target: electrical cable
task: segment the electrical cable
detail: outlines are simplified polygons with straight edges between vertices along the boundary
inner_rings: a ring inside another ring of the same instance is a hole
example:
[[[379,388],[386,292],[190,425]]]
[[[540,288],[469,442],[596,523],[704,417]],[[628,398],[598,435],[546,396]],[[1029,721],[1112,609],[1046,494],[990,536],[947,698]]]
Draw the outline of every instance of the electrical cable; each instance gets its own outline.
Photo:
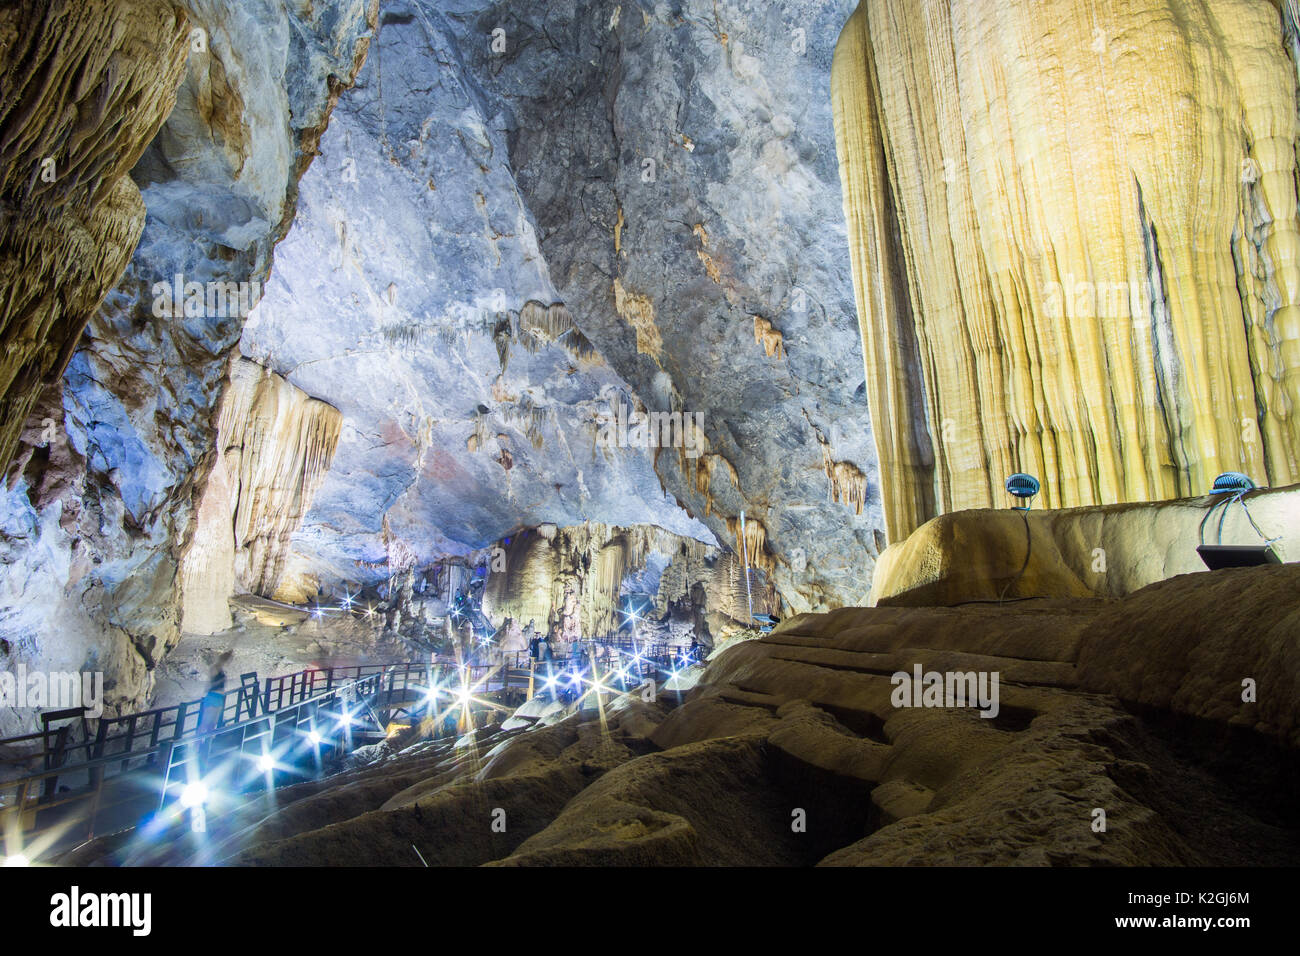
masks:
[[[1017,574],[1004,587],[998,598],[998,605],[1002,604],[1008,591],[1019,582],[1027,569],[1030,559],[1032,547],[1032,539],[1030,527],[1028,520],[1028,509],[1020,511],[1025,524],[1026,538],[1026,553],[1023,564]]]

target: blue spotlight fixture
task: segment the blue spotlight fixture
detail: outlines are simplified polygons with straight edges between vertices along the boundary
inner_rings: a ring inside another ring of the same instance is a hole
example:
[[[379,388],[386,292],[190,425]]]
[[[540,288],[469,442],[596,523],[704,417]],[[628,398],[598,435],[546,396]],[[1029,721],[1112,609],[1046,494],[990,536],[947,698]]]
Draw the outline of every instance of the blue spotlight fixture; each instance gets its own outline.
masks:
[[[1244,567],[1282,563],[1272,546],[1279,538],[1267,538],[1256,523],[1247,506],[1246,495],[1258,488],[1250,477],[1240,472],[1225,472],[1214,479],[1210,494],[1214,499],[1200,524],[1198,553],[1209,570],[1236,567]],[[1222,545],[1223,523],[1233,503],[1239,503],[1256,534],[1265,542],[1261,545]],[[1205,544],[1205,526],[1215,511],[1222,507],[1218,522],[1216,544]]]
[[[1226,472],[1215,478],[1210,494],[1215,495],[1227,493],[1242,494],[1246,492],[1256,490],[1256,484],[1246,475],[1239,472]]]
[[[1041,486],[1039,480],[1029,474],[1017,473],[1008,478],[1005,484],[1007,492],[1016,498],[1025,502],[1024,507],[1016,506],[1016,510],[1029,511],[1031,506],[1030,501],[1040,492]]]

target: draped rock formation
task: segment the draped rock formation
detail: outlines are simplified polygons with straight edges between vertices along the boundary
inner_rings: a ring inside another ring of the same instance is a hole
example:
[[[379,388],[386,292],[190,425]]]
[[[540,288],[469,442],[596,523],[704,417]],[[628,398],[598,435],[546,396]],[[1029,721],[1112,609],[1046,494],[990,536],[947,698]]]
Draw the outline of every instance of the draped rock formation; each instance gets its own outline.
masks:
[[[0,466],[8,466],[25,420],[42,388],[62,374],[87,322],[128,264],[144,225],[145,209],[139,190],[127,175],[173,107],[187,56],[188,24],[183,11],[161,0],[56,0],[39,4],[7,4],[0,12],[0,344]]]
[[[335,453],[343,420],[337,409],[307,395],[278,375],[242,358],[232,364],[230,383],[221,402],[217,439],[219,453],[198,508],[197,528],[183,566],[184,612],[183,629],[204,634],[231,626],[226,598],[239,591],[268,597],[274,595],[290,552],[290,539],[306,514]]]
[[[1043,501],[1053,507],[1165,499],[1204,492],[1219,471],[1241,470],[1280,486],[1300,477],[1300,231],[1297,220],[1296,4],[1256,0],[1141,0],[1084,4],[1070,0],[863,0],[840,38],[832,72],[839,158],[888,531],[895,542],[937,512],[1004,504],[1001,481],[1017,470],[1043,478]]]
[[[289,538],[300,523],[333,458],[343,420],[337,409],[309,396],[274,373],[241,359],[233,365],[230,390],[223,402],[217,439],[235,484],[234,534],[237,550],[235,571],[254,593],[272,595],[288,552]]]
[[[611,634],[626,621],[619,613],[621,595],[631,575],[646,568],[652,554],[658,554],[666,565],[652,586],[656,614],[666,614],[671,603],[688,596],[693,583],[702,579],[713,589],[717,571],[709,565],[718,550],[694,538],[680,536],[653,526],[619,528],[596,523],[563,528],[548,526],[523,531],[502,542],[505,555],[505,570],[495,569],[488,579],[483,598],[483,611],[496,626],[511,617],[522,626],[532,620],[542,632],[552,623],[559,622],[563,642]]]

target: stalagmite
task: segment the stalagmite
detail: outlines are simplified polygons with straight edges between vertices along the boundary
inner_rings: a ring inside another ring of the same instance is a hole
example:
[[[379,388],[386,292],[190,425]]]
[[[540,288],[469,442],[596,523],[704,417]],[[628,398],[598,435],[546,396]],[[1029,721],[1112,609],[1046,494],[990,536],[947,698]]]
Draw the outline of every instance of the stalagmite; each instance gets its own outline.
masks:
[[[838,41],[832,83],[841,175],[889,535],[896,541],[937,512],[1002,504],[1001,480],[1023,470],[1043,478],[1043,501],[1052,507],[1162,499],[1203,492],[1218,472],[1240,469],[1276,486],[1300,480],[1300,233],[1296,197],[1297,70],[1276,4],[1235,0],[1154,0],[1086,5],[1074,0],[863,0]]]

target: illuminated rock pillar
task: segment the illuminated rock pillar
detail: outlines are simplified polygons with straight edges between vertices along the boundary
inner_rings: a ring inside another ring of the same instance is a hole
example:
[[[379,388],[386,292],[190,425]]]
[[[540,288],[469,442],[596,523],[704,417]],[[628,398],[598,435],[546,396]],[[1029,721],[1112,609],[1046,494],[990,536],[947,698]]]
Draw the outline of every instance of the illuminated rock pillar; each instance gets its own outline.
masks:
[[[838,42],[832,81],[842,182],[889,535],[897,541],[935,513],[1006,503],[1000,483],[1016,470],[1042,477],[1045,505],[1055,507],[1165,499],[1204,491],[1219,471],[1243,470],[1276,486],[1300,480],[1300,431],[1294,411],[1300,392],[1300,251],[1295,178],[1297,129],[1294,9],[1264,0],[863,0]]]

